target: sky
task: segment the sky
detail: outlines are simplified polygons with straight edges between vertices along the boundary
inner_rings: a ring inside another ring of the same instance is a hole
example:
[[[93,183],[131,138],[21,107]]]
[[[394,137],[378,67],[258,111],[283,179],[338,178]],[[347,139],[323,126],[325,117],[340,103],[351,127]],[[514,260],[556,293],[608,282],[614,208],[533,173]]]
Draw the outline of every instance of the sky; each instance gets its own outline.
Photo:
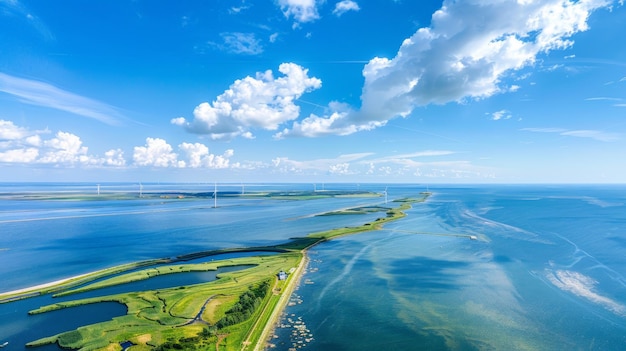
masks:
[[[626,11],[623,0],[467,0],[423,1],[401,0],[263,0],[162,1],[134,0],[0,0],[0,182],[173,182],[456,183],[625,183],[626,175]]]

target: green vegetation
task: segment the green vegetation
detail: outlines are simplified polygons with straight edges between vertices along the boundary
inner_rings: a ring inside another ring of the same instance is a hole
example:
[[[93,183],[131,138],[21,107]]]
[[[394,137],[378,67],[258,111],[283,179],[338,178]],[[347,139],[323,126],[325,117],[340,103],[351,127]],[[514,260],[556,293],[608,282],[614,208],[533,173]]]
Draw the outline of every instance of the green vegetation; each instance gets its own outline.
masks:
[[[127,192],[119,191],[121,192],[84,193],[72,192],[68,193],[64,192],[52,192],[43,194],[19,193],[13,193],[9,195],[0,194],[0,198],[8,198],[14,200],[39,200],[62,201],[98,201],[121,200],[154,199],[167,200],[182,200],[205,199],[214,197],[214,191],[202,192],[171,191],[161,192],[163,191],[144,192]],[[287,200],[305,200],[336,197],[377,197],[382,196],[377,193],[366,191],[344,191],[321,190],[317,191],[282,191],[248,192],[242,193],[238,191],[217,191],[218,197],[261,198]]]
[[[229,310],[225,312],[225,316],[219,320],[215,326],[217,329],[221,329],[225,327],[241,323],[249,319],[261,304],[269,289],[270,285],[269,280],[267,280],[255,287],[251,287],[239,297],[239,299]]]
[[[220,274],[217,280],[199,284],[156,290],[135,292],[56,303],[28,312],[34,314],[70,307],[101,302],[118,302],[127,306],[127,314],[113,319],[31,342],[27,346],[38,346],[57,342],[63,348],[85,350],[121,350],[120,342],[131,342],[130,351],[155,350],[247,350],[265,342],[268,332],[278,317],[278,311],[283,308],[303,267],[306,249],[322,242],[342,236],[380,229],[384,223],[402,218],[413,203],[423,201],[428,195],[419,198],[399,200],[393,203],[399,206],[392,208],[373,206],[331,212],[324,215],[382,212],[386,214],[372,222],[358,226],[340,228],[308,235],[277,246],[209,251],[182,256],[173,259],[149,261],[112,268],[65,282],[57,286],[28,291],[27,294],[54,292],[58,295],[66,295],[149,278],[158,275],[184,272],[213,270],[226,266],[242,266],[246,269]],[[275,255],[255,256],[193,264],[181,263],[186,260],[228,252],[241,252],[246,251],[273,251]],[[119,275],[71,290],[78,285],[113,274]],[[280,270],[292,272],[286,280],[278,280],[276,276]],[[147,268],[151,263],[176,263]],[[133,269],[137,271],[120,274]],[[10,298],[20,298],[15,294]]]

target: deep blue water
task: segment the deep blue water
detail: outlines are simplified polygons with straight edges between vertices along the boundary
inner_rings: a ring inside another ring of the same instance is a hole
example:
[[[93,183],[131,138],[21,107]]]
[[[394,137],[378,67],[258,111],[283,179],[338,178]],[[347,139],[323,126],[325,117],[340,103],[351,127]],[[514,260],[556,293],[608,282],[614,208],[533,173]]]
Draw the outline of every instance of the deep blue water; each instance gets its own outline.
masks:
[[[432,195],[426,203],[415,205],[406,218],[386,225],[384,230],[346,237],[324,243],[310,251],[310,265],[280,327],[276,329],[275,350],[287,350],[295,344],[306,350],[563,350],[626,350],[626,186],[478,186],[431,186]],[[378,215],[313,217],[316,213],[354,206],[381,203],[381,199],[340,198],[304,201],[221,199],[216,209],[211,199],[190,201],[160,200],[89,201],[85,202],[24,200],[0,197],[0,292],[42,283],[123,263],[219,248],[273,244],[316,231],[366,222]],[[53,188],[57,191],[76,191],[73,184],[0,184],[0,194]],[[425,186],[389,185],[389,199],[417,195]],[[8,310],[18,314],[33,308],[20,305],[37,303],[35,299],[0,306],[0,316]],[[195,190],[199,185],[144,185],[144,191],[152,188]],[[290,185],[258,185],[258,189],[309,189],[313,185]],[[11,330],[27,328],[22,320],[7,324]],[[386,186],[361,185],[365,190],[382,191]],[[301,336],[294,337],[294,324],[302,329]],[[134,186],[118,184],[115,189],[122,191]],[[81,192],[94,186],[82,184]],[[354,189],[356,185],[332,185]],[[105,320],[112,317],[94,313]]]
[[[387,225],[385,230],[335,240],[316,247],[310,254],[311,264],[294,298],[272,342],[279,351],[306,344],[305,350],[557,350],[626,350],[626,186],[477,186],[468,188],[433,188],[434,194],[426,204],[415,206],[407,218]],[[450,236],[426,235],[421,233],[475,234],[478,240]],[[305,334],[294,333],[293,325],[304,325]]]

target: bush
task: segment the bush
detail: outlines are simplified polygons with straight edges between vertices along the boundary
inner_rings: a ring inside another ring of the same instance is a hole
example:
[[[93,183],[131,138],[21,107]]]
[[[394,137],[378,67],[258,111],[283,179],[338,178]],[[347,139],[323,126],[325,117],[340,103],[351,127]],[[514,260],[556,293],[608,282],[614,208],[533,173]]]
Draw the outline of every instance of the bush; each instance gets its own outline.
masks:
[[[261,304],[263,299],[266,295],[270,287],[270,282],[267,280],[255,287],[251,286],[240,296],[238,302],[229,309],[224,317],[217,322],[216,327],[219,329],[232,325],[241,323],[248,319]]]

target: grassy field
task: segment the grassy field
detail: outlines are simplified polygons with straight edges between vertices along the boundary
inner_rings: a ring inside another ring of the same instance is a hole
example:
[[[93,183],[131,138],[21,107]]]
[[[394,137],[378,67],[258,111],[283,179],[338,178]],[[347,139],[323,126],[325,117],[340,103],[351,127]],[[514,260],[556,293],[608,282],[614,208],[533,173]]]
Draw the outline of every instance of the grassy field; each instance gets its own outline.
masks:
[[[275,246],[212,251],[182,256],[166,265],[146,267],[161,261],[148,261],[112,268],[39,290],[28,290],[29,294],[55,292],[59,295],[66,295],[149,278],[159,275],[185,272],[214,270],[226,266],[250,266],[245,269],[218,275],[218,280],[200,284],[148,291],[135,292],[76,300],[44,306],[28,313],[36,314],[69,307],[102,302],[117,302],[127,306],[127,314],[108,321],[79,328],[75,330],[44,338],[28,343],[29,347],[57,343],[64,348],[85,350],[122,350],[120,343],[131,342],[130,351],[153,350],[258,350],[265,342],[303,269],[306,250],[316,244],[342,236],[380,229],[385,223],[402,218],[413,203],[424,201],[428,194],[421,197],[394,201],[387,207],[364,207],[331,212],[324,215],[336,215],[381,212],[382,216],[371,222],[359,226],[339,228],[293,239],[287,243]],[[183,260],[232,251],[274,251],[274,255],[257,256],[190,264],[185,264]],[[117,274],[113,277],[73,289],[77,285],[114,274]],[[276,275],[280,270],[287,272],[292,271],[287,280],[279,280]]]

